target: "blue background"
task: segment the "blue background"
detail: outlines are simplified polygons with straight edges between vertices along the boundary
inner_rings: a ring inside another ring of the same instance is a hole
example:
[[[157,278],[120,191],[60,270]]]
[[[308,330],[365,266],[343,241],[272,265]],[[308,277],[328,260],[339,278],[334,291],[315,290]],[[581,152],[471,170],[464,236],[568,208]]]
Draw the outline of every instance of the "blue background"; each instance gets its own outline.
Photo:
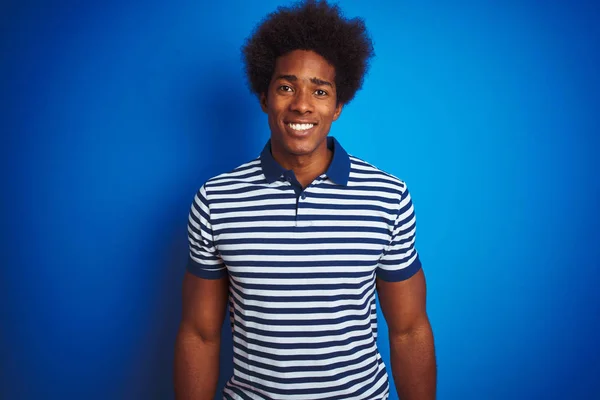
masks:
[[[0,5],[0,112],[2,191],[2,238],[0,280],[0,398],[5,399],[171,399],[173,345],[180,315],[180,286],[187,256],[186,223],[192,197],[205,180],[257,156],[269,135],[265,116],[245,85],[238,49],[257,22],[279,3],[274,1],[181,2],[151,1],[64,2],[14,1]],[[600,257],[599,101],[600,11],[593,2],[518,1],[490,2],[342,1],[346,15],[364,17],[374,40],[377,56],[362,89],[331,130],[348,151],[405,180],[411,190],[419,222],[418,245],[428,278],[428,309],[435,334],[439,368],[439,399],[600,399],[599,295]],[[223,376],[230,371],[231,350],[223,350]],[[381,329],[380,350],[388,358],[385,329]]]

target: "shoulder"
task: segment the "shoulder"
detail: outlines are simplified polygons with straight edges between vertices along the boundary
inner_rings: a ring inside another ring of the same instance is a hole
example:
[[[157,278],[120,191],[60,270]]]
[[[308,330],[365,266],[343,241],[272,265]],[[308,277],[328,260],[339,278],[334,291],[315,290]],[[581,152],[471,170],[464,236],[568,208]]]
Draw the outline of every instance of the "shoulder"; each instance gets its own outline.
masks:
[[[260,159],[259,157],[240,165],[232,170],[212,177],[206,181],[203,187],[207,192],[214,188],[231,186],[250,183],[264,180]]]
[[[240,165],[232,170],[214,176],[204,182],[199,188],[196,193],[196,197],[207,201],[210,194],[214,192],[225,191],[242,186],[246,186],[253,183],[261,182],[265,180],[262,170],[260,158],[259,157]]]
[[[407,190],[406,182],[396,176],[385,171],[364,160],[352,155],[349,155],[350,163],[350,171],[348,185],[351,186],[367,186],[371,187],[375,190],[379,189],[388,192],[396,193],[400,196],[403,196]]]

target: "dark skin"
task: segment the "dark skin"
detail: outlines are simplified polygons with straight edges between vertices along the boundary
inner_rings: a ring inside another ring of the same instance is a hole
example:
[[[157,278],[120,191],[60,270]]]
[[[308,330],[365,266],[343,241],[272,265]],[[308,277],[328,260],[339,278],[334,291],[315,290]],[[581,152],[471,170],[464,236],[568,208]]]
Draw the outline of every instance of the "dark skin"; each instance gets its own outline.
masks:
[[[263,111],[267,114],[271,133],[272,154],[276,161],[285,168],[293,170],[299,182],[304,188],[327,170],[332,158],[332,153],[327,147],[326,139],[332,123],[339,117],[343,106],[336,101],[335,68],[319,55],[311,51],[297,50],[278,58],[268,92],[261,95],[260,101]],[[424,273],[420,271],[410,278],[400,282],[387,282],[377,278],[376,284],[381,307],[388,326],[390,343],[392,372],[398,393],[402,400],[435,400],[436,384],[436,371],[433,336],[426,310],[426,290]],[[216,280],[200,279],[186,272],[183,287],[183,315],[176,343],[175,368],[175,390],[177,400],[191,399],[210,400],[214,398],[218,380],[220,339],[228,295],[228,278]]]
[[[436,396],[436,367],[433,334],[426,311],[426,284],[424,274],[422,269],[407,280],[396,282],[387,282],[378,278],[376,282],[381,309],[387,323],[388,327],[392,373],[399,397],[403,400],[433,400]]]
[[[277,59],[273,76],[268,89],[268,93],[262,94],[260,98],[261,107],[268,116],[268,121],[271,132],[271,149],[273,157],[283,168],[293,170],[299,183],[304,187],[308,186],[314,179],[327,170],[333,154],[327,147],[326,139],[333,121],[337,120],[342,110],[342,104],[336,103],[335,68],[328,63],[319,55],[311,51],[296,50]],[[312,124],[312,128],[298,130],[293,128],[297,124]]]
[[[175,346],[174,384],[176,399],[181,400],[213,400],[216,393],[219,375],[219,360],[221,333],[228,297],[228,277],[215,280],[201,279],[186,271],[183,284],[182,309],[182,316]]]

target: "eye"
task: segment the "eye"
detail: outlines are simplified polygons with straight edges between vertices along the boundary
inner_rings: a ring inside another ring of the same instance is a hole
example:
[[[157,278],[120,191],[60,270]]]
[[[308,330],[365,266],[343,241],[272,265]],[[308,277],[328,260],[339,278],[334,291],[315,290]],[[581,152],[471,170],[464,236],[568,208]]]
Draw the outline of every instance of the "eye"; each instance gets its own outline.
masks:
[[[286,85],[282,85],[280,86],[279,86],[278,90],[285,92],[291,92],[292,90],[292,88],[290,86]]]
[[[326,96],[328,93],[325,91],[321,89],[317,89],[315,92],[316,95],[320,97]]]

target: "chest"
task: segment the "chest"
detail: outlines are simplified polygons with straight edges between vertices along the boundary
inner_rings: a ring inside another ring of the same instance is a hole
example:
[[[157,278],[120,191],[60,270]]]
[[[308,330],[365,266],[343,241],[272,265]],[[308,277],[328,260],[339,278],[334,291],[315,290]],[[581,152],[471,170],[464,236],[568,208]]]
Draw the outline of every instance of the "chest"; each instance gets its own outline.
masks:
[[[354,201],[350,199],[323,199],[309,195],[304,198],[293,196],[275,201],[263,201],[260,207],[249,205],[229,209],[213,222],[213,231],[214,242],[219,254],[227,266],[230,276],[239,280],[247,278],[259,278],[296,279],[345,275],[358,277],[372,274],[390,239],[392,224],[389,214],[366,202]]]

